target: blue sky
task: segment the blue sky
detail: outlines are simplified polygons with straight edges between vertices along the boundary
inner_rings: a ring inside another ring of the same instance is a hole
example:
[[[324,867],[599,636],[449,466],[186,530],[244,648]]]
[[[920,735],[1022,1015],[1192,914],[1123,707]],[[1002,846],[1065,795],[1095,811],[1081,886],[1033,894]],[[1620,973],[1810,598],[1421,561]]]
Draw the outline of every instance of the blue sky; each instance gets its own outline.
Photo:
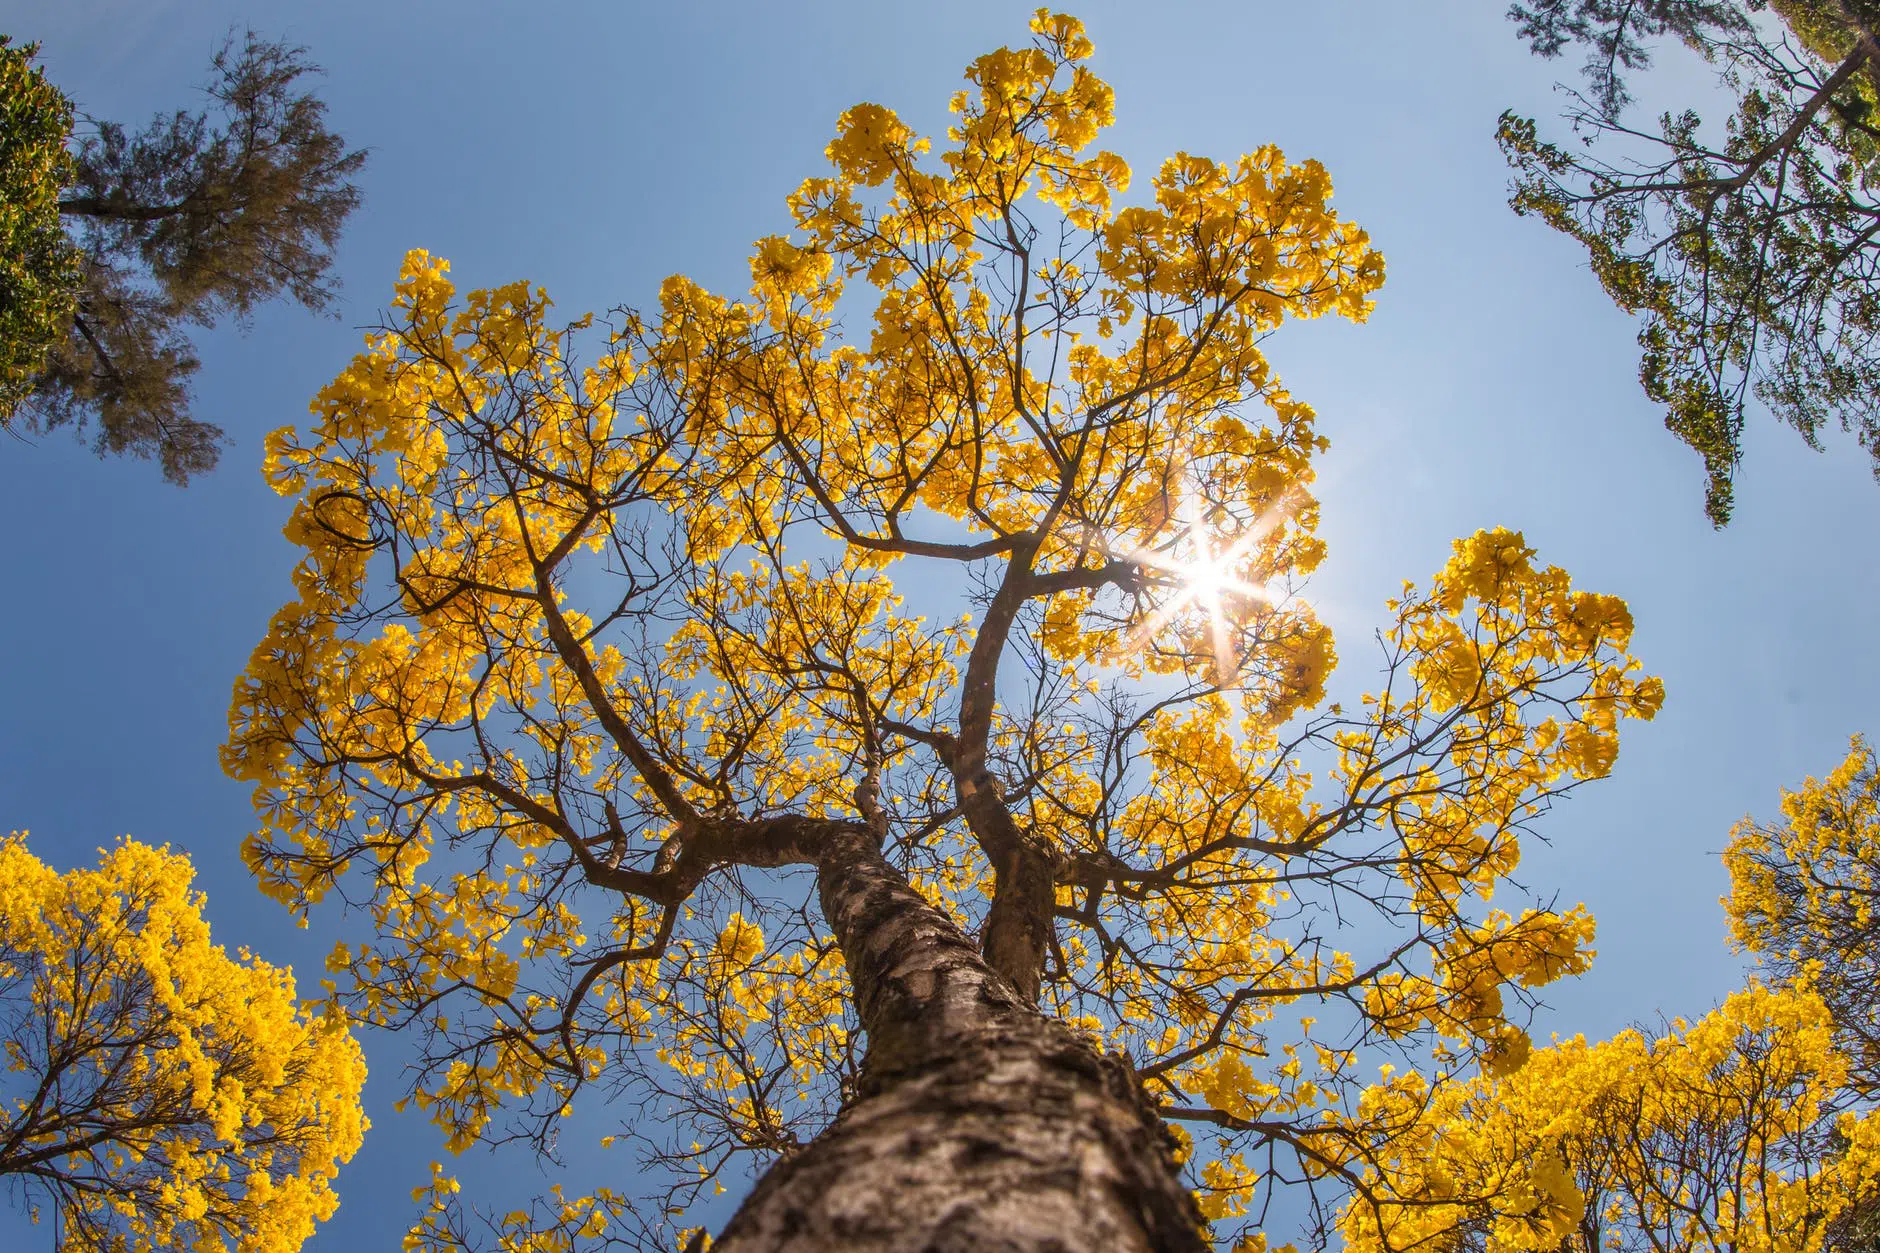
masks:
[[[1177,148],[1228,158],[1268,141],[1329,167],[1340,212],[1368,228],[1390,275],[1368,325],[1317,323],[1283,330],[1269,352],[1285,384],[1315,407],[1334,446],[1321,464],[1328,561],[1307,592],[1337,629],[1351,683],[1367,677],[1384,598],[1439,567],[1454,536],[1509,525],[1584,586],[1626,597],[1639,623],[1634,650],[1668,684],[1667,708],[1654,724],[1629,727],[1615,777],[1584,789],[1551,816],[1520,875],[1539,895],[1587,903],[1600,920],[1599,960],[1586,978],[1551,990],[1542,1029],[1603,1035],[1639,1018],[1703,1011],[1742,980],[1742,962],[1724,947],[1717,851],[1745,812],[1772,812],[1780,787],[1831,767],[1879,706],[1880,494],[1848,438],[1821,457],[1766,419],[1751,423],[1736,524],[1714,533],[1702,517],[1700,466],[1638,392],[1633,327],[1601,295],[1573,244],[1505,208],[1506,171],[1491,138],[1502,107],[1550,117],[1571,62],[1538,63],[1515,42],[1498,1],[1082,5],[1100,72],[1116,87],[1118,124],[1103,141],[1144,172]],[[143,462],[99,462],[66,436],[1,444],[0,825],[32,829],[34,850],[63,868],[124,833],[189,850],[220,938],[316,974],[333,932],[301,931],[255,891],[236,854],[251,817],[245,790],[218,772],[230,683],[289,589],[284,507],[257,475],[262,434],[304,416],[307,399],[342,367],[387,299],[402,253],[417,245],[449,258],[464,285],[525,278],[546,285],[563,313],[652,301],[661,276],[680,270],[719,290],[742,290],[749,241],[787,226],[782,197],[818,167],[837,112],[868,98],[933,131],[973,54],[1024,38],[1028,4],[564,3],[539,11],[443,3],[0,2],[0,31],[39,42],[49,76],[93,115],[138,124],[158,109],[191,106],[210,53],[232,22],[306,43],[330,72],[323,89],[336,130],[371,151],[361,208],[338,253],[344,291],[336,321],[281,307],[203,338],[198,408],[232,435],[220,471],[179,492]],[[371,1039],[373,1135],[341,1181],[343,1209],[312,1247],[394,1246],[437,1145],[427,1127],[389,1112],[399,1084],[396,1042]],[[1708,72],[1674,52],[1640,92],[1645,108],[1705,96]],[[632,1161],[592,1158],[571,1182],[621,1181]]]

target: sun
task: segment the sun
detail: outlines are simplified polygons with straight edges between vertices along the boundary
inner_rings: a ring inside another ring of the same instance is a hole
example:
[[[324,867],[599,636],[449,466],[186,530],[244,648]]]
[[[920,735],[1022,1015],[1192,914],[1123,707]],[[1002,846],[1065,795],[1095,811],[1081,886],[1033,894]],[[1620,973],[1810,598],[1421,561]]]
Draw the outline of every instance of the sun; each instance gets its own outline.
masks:
[[[1232,554],[1206,554],[1204,550],[1185,560],[1175,560],[1162,567],[1182,585],[1182,594],[1198,605],[1221,611],[1229,600],[1267,600],[1266,588],[1248,583],[1237,576],[1230,558]]]
[[[1235,629],[1256,606],[1277,607],[1291,595],[1288,589],[1272,580],[1251,582],[1244,571],[1247,555],[1291,514],[1292,501],[1286,497],[1261,514],[1243,532],[1225,541],[1212,533],[1199,495],[1186,491],[1178,504],[1174,542],[1154,549],[1134,548],[1117,553],[1143,568],[1150,581],[1166,590],[1157,608],[1136,627],[1124,647],[1133,651],[1178,618],[1191,613],[1199,615],[1219,683],[1228,682],[1236,666]]]

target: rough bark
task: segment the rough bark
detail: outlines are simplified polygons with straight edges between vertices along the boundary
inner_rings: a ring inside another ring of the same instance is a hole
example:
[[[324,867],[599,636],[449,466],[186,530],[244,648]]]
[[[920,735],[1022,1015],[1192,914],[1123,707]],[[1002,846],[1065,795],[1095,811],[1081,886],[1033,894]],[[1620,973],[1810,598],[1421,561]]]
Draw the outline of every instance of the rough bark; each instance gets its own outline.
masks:
[[[1046,956],[1053,934],[1058,870],[1061,860],[1048,841],[1029,835],[1015,835],[995,859],[995,893],[987,914],[981,941],[981,952],[989,965],[1009,979],[1027,1004],[1035,1004],[1041,991]],[[1004,802],[994,802],[1004,813]]]
[[[1036,585],[1031,570],[1040,542],[1036,533],[1015,539],[1008,565],[976,634],[962,678],[957,739],[949,740],[949,762],[968,827],[995,870],[995,893],[981,939],[981,951],[990,967],[1011,983],[1029,1005],[1036,1002],[1052,923],[1052,859],[1040,843],[1026,839],[1000,796],[987,762],[996,702],[997,671],[1013,625]]]
[[[858,1096],[824,1135],[767,1172],[713,1247],[727,1253],[808,1253],[812,1250],[1029,1253],[1099,1250],[1175,1252],[1206,1249],[1199,1212],[1171,1157],[1167,1135],[1126,1061],[1108,1056],[1028,1003],[946,917],[926,904],[882,856],[864,828],[836,829],[818,853],[820,901],[845,955],[869,1045]]]

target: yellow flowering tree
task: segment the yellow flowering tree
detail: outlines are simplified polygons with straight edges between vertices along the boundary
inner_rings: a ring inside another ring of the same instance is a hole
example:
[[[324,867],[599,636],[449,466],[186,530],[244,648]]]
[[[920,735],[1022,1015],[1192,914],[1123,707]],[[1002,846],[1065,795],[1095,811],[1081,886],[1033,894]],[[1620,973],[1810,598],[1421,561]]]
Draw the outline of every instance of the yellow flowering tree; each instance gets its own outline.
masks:
[[[1419,1076],[1375,1089],[1369,1098],[1397,1120],[1398,1132],[1342,1217],[1346,1247],[1354,1251],[1427,1248],[1576,1253],[1667,1249],[1799,1253],[1821,1249],[1880,1189],[1880,1114],[1843,1109],[1849,1067],[1824,1004],[1805,988],[1769,989],[1753,983],[1695,1024],[1675,1021],[1656,1039],[1632,1029],[1596,1046],[1579,1037],[1536,1052],[1520,1072],[1437,1088]]]
[[[333,893],[361,903],[370,925],[335,951],[336,998],[358,1017],[411,1032],[422,1055],[412,1094],[458,1148],[511,1137],[567,1152],[562,1120],[592,1090],[637,1112],[621,1133],[677,1169],[655,1217],[771,1163],[715,1247],[1192,1248],[1255,1226],[1264,1176],[1345,1181],[1364,1136],[1354,1053],[1373,1046],[1519,1065],[1523,995],[1587,962],[1593,922],[1583,911],[1491,907],[1530,825],[1564,790],[1611,769],[1620,718],[1652,715],[1663,694],[1627,654],[1631,618],[1618,599],[1578,590],[1512,531],[1459,540],[1445,568],[1387,605],[1381,681],[1349,709],[1325,696],[1334,644],[1300,589],[1323,555],[1311,482],[1324,437],[1270,369],[1260,344],[1285,318],[1364,317],[1384,271],[1365,234],[1331,211],[1326,171],[1266,147],[1229,162],[1178,152],[1134,195],[1125,161],[1094,146],[1114,107],[1078,21],[1040,10],[1029,43],[975,59],[944,138],[931,141],[879,104],[844,113],[821,173],[790,197],[791,230],[756,242],[748,299],[669,278],[653,311],[555,324],[546,294],[520,283],[458,296],[441,258],[408,256],[388,321],[314,404],[312,426],[271,437],[267,474],[291,501],[296,588],[235,688],[225,768],[252,784],[260,824],[245,852],[264,889],[301,912]],[[485,1217],[502,1247],[561,1248],[617,1236],[630,1207],[613,1193]],[[477,1229],[440,1172],[411,1247],[463,1247]]]
[[[63,1250],[155,1251],[180,1248],[269,1252],[298,1249],[338,1205],[332,1186],[338,1167],[357,1151],[365,1125],[360,1106],[363,1059],[341,1016],[311,1016],[299,1006],[290,973],[242,953],[234,958],[212,942],[185,857],[127,840],[102,855],[97,867],[58,874],[33,856],[19,832],[0,841],[0,1115],[0,1175],[21,1186],[37,1214],[50,1205],[63,1229]]]
[[[1874,901],[1880,897],[1880,786],[1873,749],[1856,736],[1844,761],[1825,777],[1783,794],[1778,822],[1740,821],[1724,854],[1733,889],[1723,902],[1737,946],[1754,954],[1776,984],[1752,983],[1694,1025],[1676,1021],[1655,1040],[1634,1029],[1594,1046],[1579,1037],[1535,1053],[1519,1073],[1444,1087],[1417,1073],[1378,1085],[1363,1097],[1376,1115],[1361,1156],[1368,1163],[1341,1220],[1348,1247],[1358,1251],[1467,1246],[1487,1250],[1752,1249],[1801,1252],[1869,1248],[1880,1225],[1880,1110],[1873,1105],[1880,1040]]]
[[[1880,765],[1867,741],[1856,736],[1844,761],[1823,779],[1808,778],[1799,790],[1783,792],[1780,821],[1763,824],[1747,818],[1737,826],[1725,854],[1733,889],[1725,901],[1735,944],[1755,955],[1777,980],[1809,984],[1828,1003],[1842,1047],[1852,1059],[1851,1083],[1865,1098],[1880,1093],[1880,919]]]

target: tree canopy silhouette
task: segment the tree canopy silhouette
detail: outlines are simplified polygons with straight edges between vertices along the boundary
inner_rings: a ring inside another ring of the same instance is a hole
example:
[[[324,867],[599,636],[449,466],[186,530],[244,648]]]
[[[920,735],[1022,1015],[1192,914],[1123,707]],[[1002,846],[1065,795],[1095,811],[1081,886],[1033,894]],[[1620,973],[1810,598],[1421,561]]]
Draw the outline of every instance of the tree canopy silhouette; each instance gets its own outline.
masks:
[[[1575,95],[1566,116],[1580,143],[1546,141],[1532,120],[1504,113],[1499,138],[1517,173],[1512,206],[1579,240],[1614,303],[1642,319],[1640,377],[1648,397],[1665,407],[1666,425],[1704,459],[1707,515],[1719,527],[1731,518],[1745,410],[1753,398],[1815,446],[1831,421],[1852,432],[1880,467],[1880,133],[1874,111],[1880,79],[1879,6],[1858,0],[1546,0],[1509,10],[1537,53],[1551,57],[1573,42],[1586,44],[1590,96]],[[1669,111],[1652,128],[1626,117],[1625,71],[1648,67],[1652,38],[1674,34],[1717,66],[1736,109],[1720,131],[1692,109]]]
[[[248,34],[227,43],[212,60],[211,112],[178,111],[133,134],[116,122],[95,121],[74,151],[66,152],[73,110],[29,63],[33,49],[0,50],[0,65],[9,78],[6,130],[0,137],[0,175],[8,185],[7,233],[31,231],[30,247],[7,258],[23,275],[6,280],[32,298],[2,315],[7,384],[0,396],[0,421],[18,432],[89,427],[98,452],[157,458],[167,479],[180,484],[214,466],[223,440],[222,429],[192,412],[190,382],[198,367],[187,328],[247,317],[257,305],[285,294],[311,311],[326,308],[335,291],[328,273],[342,225],[360,199],[354,179],[366,158],[326,127],[325,108],[304,82],[319,71],[302,48]],[[32,88],[13,98],[12,78]]]

